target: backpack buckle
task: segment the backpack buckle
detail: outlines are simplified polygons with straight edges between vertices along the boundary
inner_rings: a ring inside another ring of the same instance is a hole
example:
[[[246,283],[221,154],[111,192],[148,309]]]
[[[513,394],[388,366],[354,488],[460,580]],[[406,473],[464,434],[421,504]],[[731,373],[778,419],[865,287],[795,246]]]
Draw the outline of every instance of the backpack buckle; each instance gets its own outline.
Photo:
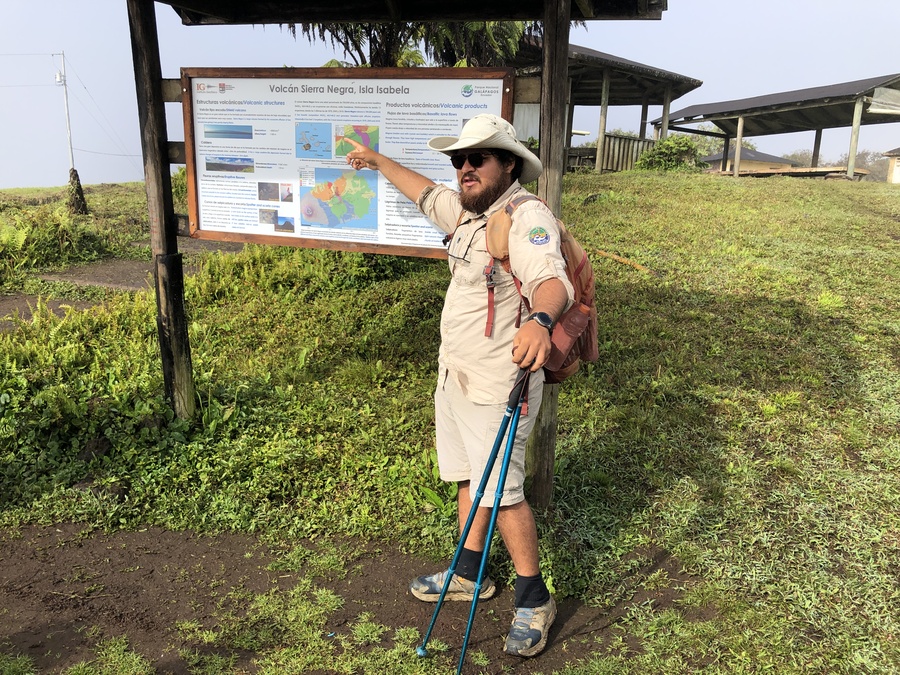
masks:
[[[493,288],[497,285],[494,279],[494,267],[493,261],[486,265],[483,272],[486,280],[486,284],[488,288]]]

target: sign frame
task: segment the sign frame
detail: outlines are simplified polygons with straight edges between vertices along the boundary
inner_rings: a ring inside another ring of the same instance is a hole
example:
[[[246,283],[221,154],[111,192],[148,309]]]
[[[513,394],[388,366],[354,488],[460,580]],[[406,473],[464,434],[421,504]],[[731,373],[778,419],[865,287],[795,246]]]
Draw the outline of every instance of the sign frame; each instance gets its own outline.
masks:
[[[476,90],[479,82],[493,85],[500,84],[499,101],[501,109],[496,110],[496,96],[492,99],[495,109],[483,112],[494,112],[510,122],[513,118],[515,70],[507,68],[186,68],[181,68],[185,141],[189,236],[198,239],[278,245],[433,258],[447,258],[444,246],[411,244],[403,241],[398,242],[365,240],[366,236],[385,237],[383,229],[388,224],[386,219],[375,216],[377,230],[376,234],[362,234],[364,241],[329,236],[326,228],[313,227],[315,236],[298,236],[285,231],[278,234],[256,233],[249,231],[234,231],[204,227],[205,222],[214,222],[215,218],[206,213],[201,181],[209,181],[210,157],[206,156],[197,135],[198,113],[195,104],[195,87],[208,86],[195,80],[216,80],[217,92],[239,91],[247,80],[285,81],[285,90],[306,88],[315,92],[327,90],[325,86],[309,86],[309,83],[322,84],[334,80],[342,84],[328,89],[360,93],[364,87],[372,108],[374,101],[384,100],[372,96],[373,92],[386,91],[390,97],[396,91],[414,91],[420,83],[423,90],[458,92],[465,94],[466,82],[474,83]],[[214,113],[222,116],[220,123],[208,126],[221,127],[232,139],[245,132],[248,126],[238,113],[231,121],[227,117],[229,108],[223,106]],[[388,185],[380,173],[364,169],[359,175],[366,180],[377,180],[379,186],[387,186],[384,191],[375,190],[375,197],[370,206],[380,212],[383,206],[377,201],[389,191],[393,198],[396,189]],[[452,123],[454,131],[444,135],[457,135],[465,114],[474,115],[479,110],[465,111],[463,105],[454,103],[443,107],[451,109],[446,115],[458,114],[458,118],[446,117],[445,126]],[[252,159],[239,158],[223,158],[237,161],[233,168],[223,164],[223,180],[239,178],[236,173],[255,170]],[[298,202],[304,199],[310,200],[308,184],[305,188],[298,144],[294,159],[301,168],[294,171],[301,176],[298,183],[285,179],[284,185],[295,184],[305,191],[303,195],[298,194]],[[335,149],[339,142],[339,136],[329,138],[333,142],[331,158],[322,160],[332,172],[337,170],[339,160]],[[431,240],[437,230],[431,225],[435,233],[427,232],[423,229],[427,220],[416,211],[416,227]],[[420,102],[413,98],[407,98],[411,105],[434,109],[439,107],[433,101]],[[296,111],[301,111],[310,102],[288,99]],[[422,143],[410,147],[410,156],[423,155]],[[267,209],[260,209],[260,220],[271,217]],[[392,224],[393,232],[400,232],[405,225]],[[291,220],[290,230],[295,233],[299,224]],[[239,166],[240,161],[249,161],[250,166],[244,169]],[[271,177],[257,185],[269,187]],[[299,118],[295,112],[293,124],[299,128]],[[412,169],[427,175],[426,171],[411,165]],[[280,223],[280,216],[275,208],[276,223]],[[396,159],[396,153],[384,152],[388,156]],[[318,169],[313,166],[307,170],[311,173]],[[341,235],[340,228],[335,228],[334,233]],[[269,86],[272,91],[281,91],[276,87]],[[264,120],[263,112],[260,108],[259,117]],[[297,135],[301,133],[298,129],[290,133]],[[238,139],[234,141],[237,147],[242,142]],[[264,103],[258,100],[243,103]],[[384,115],[394,115],[403,113],[391,112]],[[425,153],[434,153],[425,146]],[[445,83],[453,85],[452,89],[445,87]],[[354,171],[346,165],[344,171]],[[283,113],[280,124],[285,125]],[[440,182],[434,175],[428,177]],[[253,208],[246,203],[245,210]],[[242,114],[248,114],[245,106]],[[236,184],[246,188],[245,183]],[[406,80],[408,86],[400,84]],[[290,170],[285,168],[286,177]],[[408,207],[408,199],[403,207]],[[283,184],[275,180],[276,185]]]

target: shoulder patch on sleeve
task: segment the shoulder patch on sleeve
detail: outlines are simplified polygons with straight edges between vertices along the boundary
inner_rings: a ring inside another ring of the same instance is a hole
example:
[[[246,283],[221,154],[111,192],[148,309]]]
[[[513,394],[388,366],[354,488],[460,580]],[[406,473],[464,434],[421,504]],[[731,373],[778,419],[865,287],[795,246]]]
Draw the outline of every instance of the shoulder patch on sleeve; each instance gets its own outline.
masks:
[[[533,245],[540,246],[548,244],[551,238],[550,233],[543,227],[533,227],[529,233],[529,240]]]

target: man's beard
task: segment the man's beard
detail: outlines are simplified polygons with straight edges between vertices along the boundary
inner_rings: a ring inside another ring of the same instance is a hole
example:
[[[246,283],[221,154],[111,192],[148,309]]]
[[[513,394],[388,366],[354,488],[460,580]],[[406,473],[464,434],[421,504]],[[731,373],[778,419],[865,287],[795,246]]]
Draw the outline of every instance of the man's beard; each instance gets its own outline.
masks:
[[[484,213],[509,187],[511,183],[505,184],[501,181],[497,181],[490,185],[485,185],[484,181],[480,184],[484,189],[478,194],[468,194],[460,191],[460,202],[465,210],[477,214]]]

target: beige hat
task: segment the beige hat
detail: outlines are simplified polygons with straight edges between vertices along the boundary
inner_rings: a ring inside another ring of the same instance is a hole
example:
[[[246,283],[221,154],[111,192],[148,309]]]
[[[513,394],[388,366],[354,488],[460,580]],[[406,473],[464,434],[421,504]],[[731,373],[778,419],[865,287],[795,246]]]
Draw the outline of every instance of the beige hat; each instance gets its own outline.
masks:
[[[543,171],[542,163],[534,153],[517,140],[515,128],[507,121],[492,114],[480,114],[467,121],[463,127],[459,137],[441,136],[432,138],[428,143],[429,148],[449,155],[458,150],[473,148],[506,150],[522,158],[524,163],[519,182],[527,183],[537,179]]]

